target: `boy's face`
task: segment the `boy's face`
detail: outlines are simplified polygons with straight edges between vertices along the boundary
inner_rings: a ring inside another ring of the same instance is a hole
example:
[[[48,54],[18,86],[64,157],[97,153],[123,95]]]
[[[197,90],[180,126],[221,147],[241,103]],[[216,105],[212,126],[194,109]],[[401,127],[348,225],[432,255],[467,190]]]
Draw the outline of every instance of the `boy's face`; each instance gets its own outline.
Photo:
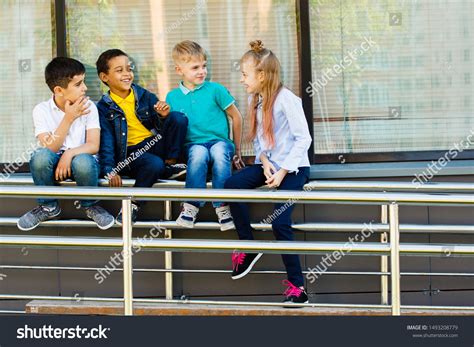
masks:
[[[240,82],[245,88],[247,93],[251,94],[260,93],[263,81],[263,73],[256,70],[254,61],[251,59],[247,59],[242,62],[241,67],[241,75]]]
[[[55,87],[54,91],[55,95],[58,95],[66,100],[69,100],[72,104],[76,101],[81,97],[86,95],[87,88],[85,84],[85,74],[80,74],[82,75],[77,75],[73,77],[66,88],[59,87],[59,86]]]
[[[199,57],[193,57],[187,62],[181,62],[177,63],[176,68],[177,73],[181,76],[184,82],[196,86],[201,84],[204,82],[207,75],[207,61]]]
[[[134,79],[133,67],[127,56],[118,56],[113,58],[108,61],[108,65],[109,69],[107,73],[101,73],[99,77],[103,82],[107,83],[111,91],[115,93],[118,92],[128,92],[131,88],[132,83]]]

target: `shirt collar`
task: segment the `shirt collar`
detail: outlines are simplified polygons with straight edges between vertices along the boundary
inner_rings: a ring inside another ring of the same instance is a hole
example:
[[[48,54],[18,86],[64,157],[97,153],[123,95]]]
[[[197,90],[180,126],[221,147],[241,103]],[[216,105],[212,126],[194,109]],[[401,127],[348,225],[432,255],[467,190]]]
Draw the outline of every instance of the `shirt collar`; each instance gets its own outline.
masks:
[[[184,86],[183,81],[182,80],[179,84],[179,87],[181,91],[182,91],[184,95],[186,95],[191,92],[192,92],[191,90]],[[207,82],[203,82],[203,83],[195,87],[194,91],[201,89],[205,84]]]
[[[54,94],[53,94],[50,99],[49,102],[50,108],[55,111],[63,112],[56,104],[54,100]]]

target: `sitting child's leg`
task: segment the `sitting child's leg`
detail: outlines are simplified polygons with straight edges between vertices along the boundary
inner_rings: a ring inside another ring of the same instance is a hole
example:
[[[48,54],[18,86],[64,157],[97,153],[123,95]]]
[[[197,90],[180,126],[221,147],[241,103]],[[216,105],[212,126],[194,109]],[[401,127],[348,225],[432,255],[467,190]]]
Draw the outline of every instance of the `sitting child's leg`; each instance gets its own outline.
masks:
[[[39,148],[33,155],[30,161],[30,169],[34,183],[39,186],[53,186],[57,184],[54,177],[55,171],[58,163],[60,159],[60,155],[57,154],[46,148]],[[44,206],[53,207],[58,204],[58,199],[38,199],[38,204]]]
[[[210,156],[208,148],[204,145],[195,144],[188,147],[187,152],[188,161],[187,163],[186,188],[206,188],[206,180]],[[180,226],[191,228],[193,227],[200,207],[204,206],[204,202],[194,201],[190,202],[185,202],[179,217],[176,221]]]
[[[30,169],[35,185],[42,186],[51,186],[55,185],[54,174],[55,170],[60,158],[59,155],[46,148],[41,148],[35,151],[30,161]],[[18,221],[17,226],[20,230],[26,231],[34,229],[42,222],[58,216],[61,212],[57,199],[38,199],[39,206],[23,215]]]
[[[253,165],[247,167],[231,176],[225,183],[225,189],[253,189],[262,186],[265,182],[265,178],[262,167],[261,165]],[[229,204],[235,223],[237,232],[240,240],[252,240],[254,239],[250,222],[249,208],[247,203],[234,202]],[[242,278],[250,272],[253,267],[263,254],[261,253],[254,253],[234,252],[232,259],[232,279],[236,280]]]
[[[74,157],[71,163],[71,167],[73,178],[75,179],[77,186],[89,186],[94,187],[98,186],[99,167],[95,158],[89,154],[83,153]],[[85,209],[87,217],[94,221],[100,229],[104,230],[109,228],[114,224],[115,220],[113,216],[104,209],[96,204],[99,202],[96,200],[81,200],[81,206]]]
[[[186,176],[186,164],[178,163],[178,161],[181,156],[187,130],[188,119],[181,112],[170,112],[163,122],[162,128],[160,134],[161,137],[155,147],[154,145],[154,153],[161,157],[165,162],[166,166],[163,178],[175,180],[184,180]]]
[[[162,136],[161,140],[163,144],[165,153],[163,158],[167,161],[172,160],[176,161],[180,156],[182,148],[184,143],[187,130],[188,120],[182,113],[178,112],[171,112],[165,119],[163,123]]]
[[[128,169],[124,170],[124,173],[135,179],[134,187],[138,187],[147,188],[151,187],[156,183],[158,179],[162,177],[165,170],[165,164],[162,158],[157,155],[153,154],[153,149],[147,152],[140,154],[137,151],[145,145],[143,143],[136,146],[130,147],[127,153],[129,158],[136,158],[128,164]],[[132,201],[132,223],[137,222],[140,207],[144,205],[146,201]],[[122,210],[118,213],[116,220],[120,226],[123,218],[122,214]]]
[[[209,150],[212,167],[212,185],[214,189],[223,189],[226,181],[232,174],[232,167],[233,147],[229,142],[219,141],[212,145]],[[233,229],[235,229],[235,227],[229,205],[223,202],[214,202],[212,203],[216,211],[222,232],[223,231]]]
[[[289,279],[284,282],[288,287],[285,293],[286,298],[284,302],[303,303],[308,302],[308,296],[304,289],[304,280],[301,268],[299,256],[295,254],[282,254],[282,258]],[[275,214],[272,223],[272,228],[276,239],[280,241],[294,241],[294,233],[292,227],[291,217],[295,204],[281,203],[274,205],[274,211],[279,211],[279,213]],[[304,185],[308,181],[309,173],[309,168],[300,168],[299,173],[288,173],[283,180],[278,190],[302,190]]]

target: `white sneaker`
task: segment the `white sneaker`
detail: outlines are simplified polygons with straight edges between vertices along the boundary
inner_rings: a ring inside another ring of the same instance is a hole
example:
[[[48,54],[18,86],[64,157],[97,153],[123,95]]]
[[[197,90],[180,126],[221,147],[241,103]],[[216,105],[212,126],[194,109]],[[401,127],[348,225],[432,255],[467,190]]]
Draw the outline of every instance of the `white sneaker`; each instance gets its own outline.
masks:
[[[199,208],[192,205],[188,203],[183,203],[182,209],[180,214],[176,221],[177,224],[183,227],[189,228],[193,228],[197,215],[199,211]]]
[[[222,206],[215,209],[218,217],[218,219],[220,226],[221,231],[227,231],[225,230],[235,229],[235,224],[234,226],[233,218],[231,214],[230,207],[229,205],[224,205],[226,206]]]

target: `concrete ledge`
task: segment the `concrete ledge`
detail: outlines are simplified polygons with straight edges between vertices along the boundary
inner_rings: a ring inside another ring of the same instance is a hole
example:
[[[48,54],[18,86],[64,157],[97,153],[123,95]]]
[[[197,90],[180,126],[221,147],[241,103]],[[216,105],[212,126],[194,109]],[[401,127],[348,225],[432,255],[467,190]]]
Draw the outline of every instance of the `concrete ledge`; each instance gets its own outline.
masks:
[[[170,316],[390,316],[391,312],[390,308],[351,308],[331,307],[320,304],[316,307],[292,308],[281,308],[270,306],[260,306],[256,307],[248,306],[216,305],[192,304],[176,304],[172,303],[168,304],[136,303],[134,306],[134,315],[141,315]],[[117,302],[78,301],[80,302],[45,300],[36,300],[29,302],[26,306],[26,314],[62,314],[85,315],[123,315],[123,303]],[[461,309],[451,310],[406,308],[402,308],[401,315],[420,316],[431,316],[435,315],[444,316],[470,316],[474,315],[474,311]]]
[[[454,160],[447,163],[445,166],[438,170],[434,168],[430,169],[435,161],[392,162],[363,163],[325,164],[316,164],[311,166],[310,179],[330,179],[367,178],[396,177],[408,177],[410,181],[418,176],[428,176],[434,173],[437,176],[457,176],[474,175],[474,160]],[[464,182],[472,182],[472,178],[470,179],[466,177]]]

